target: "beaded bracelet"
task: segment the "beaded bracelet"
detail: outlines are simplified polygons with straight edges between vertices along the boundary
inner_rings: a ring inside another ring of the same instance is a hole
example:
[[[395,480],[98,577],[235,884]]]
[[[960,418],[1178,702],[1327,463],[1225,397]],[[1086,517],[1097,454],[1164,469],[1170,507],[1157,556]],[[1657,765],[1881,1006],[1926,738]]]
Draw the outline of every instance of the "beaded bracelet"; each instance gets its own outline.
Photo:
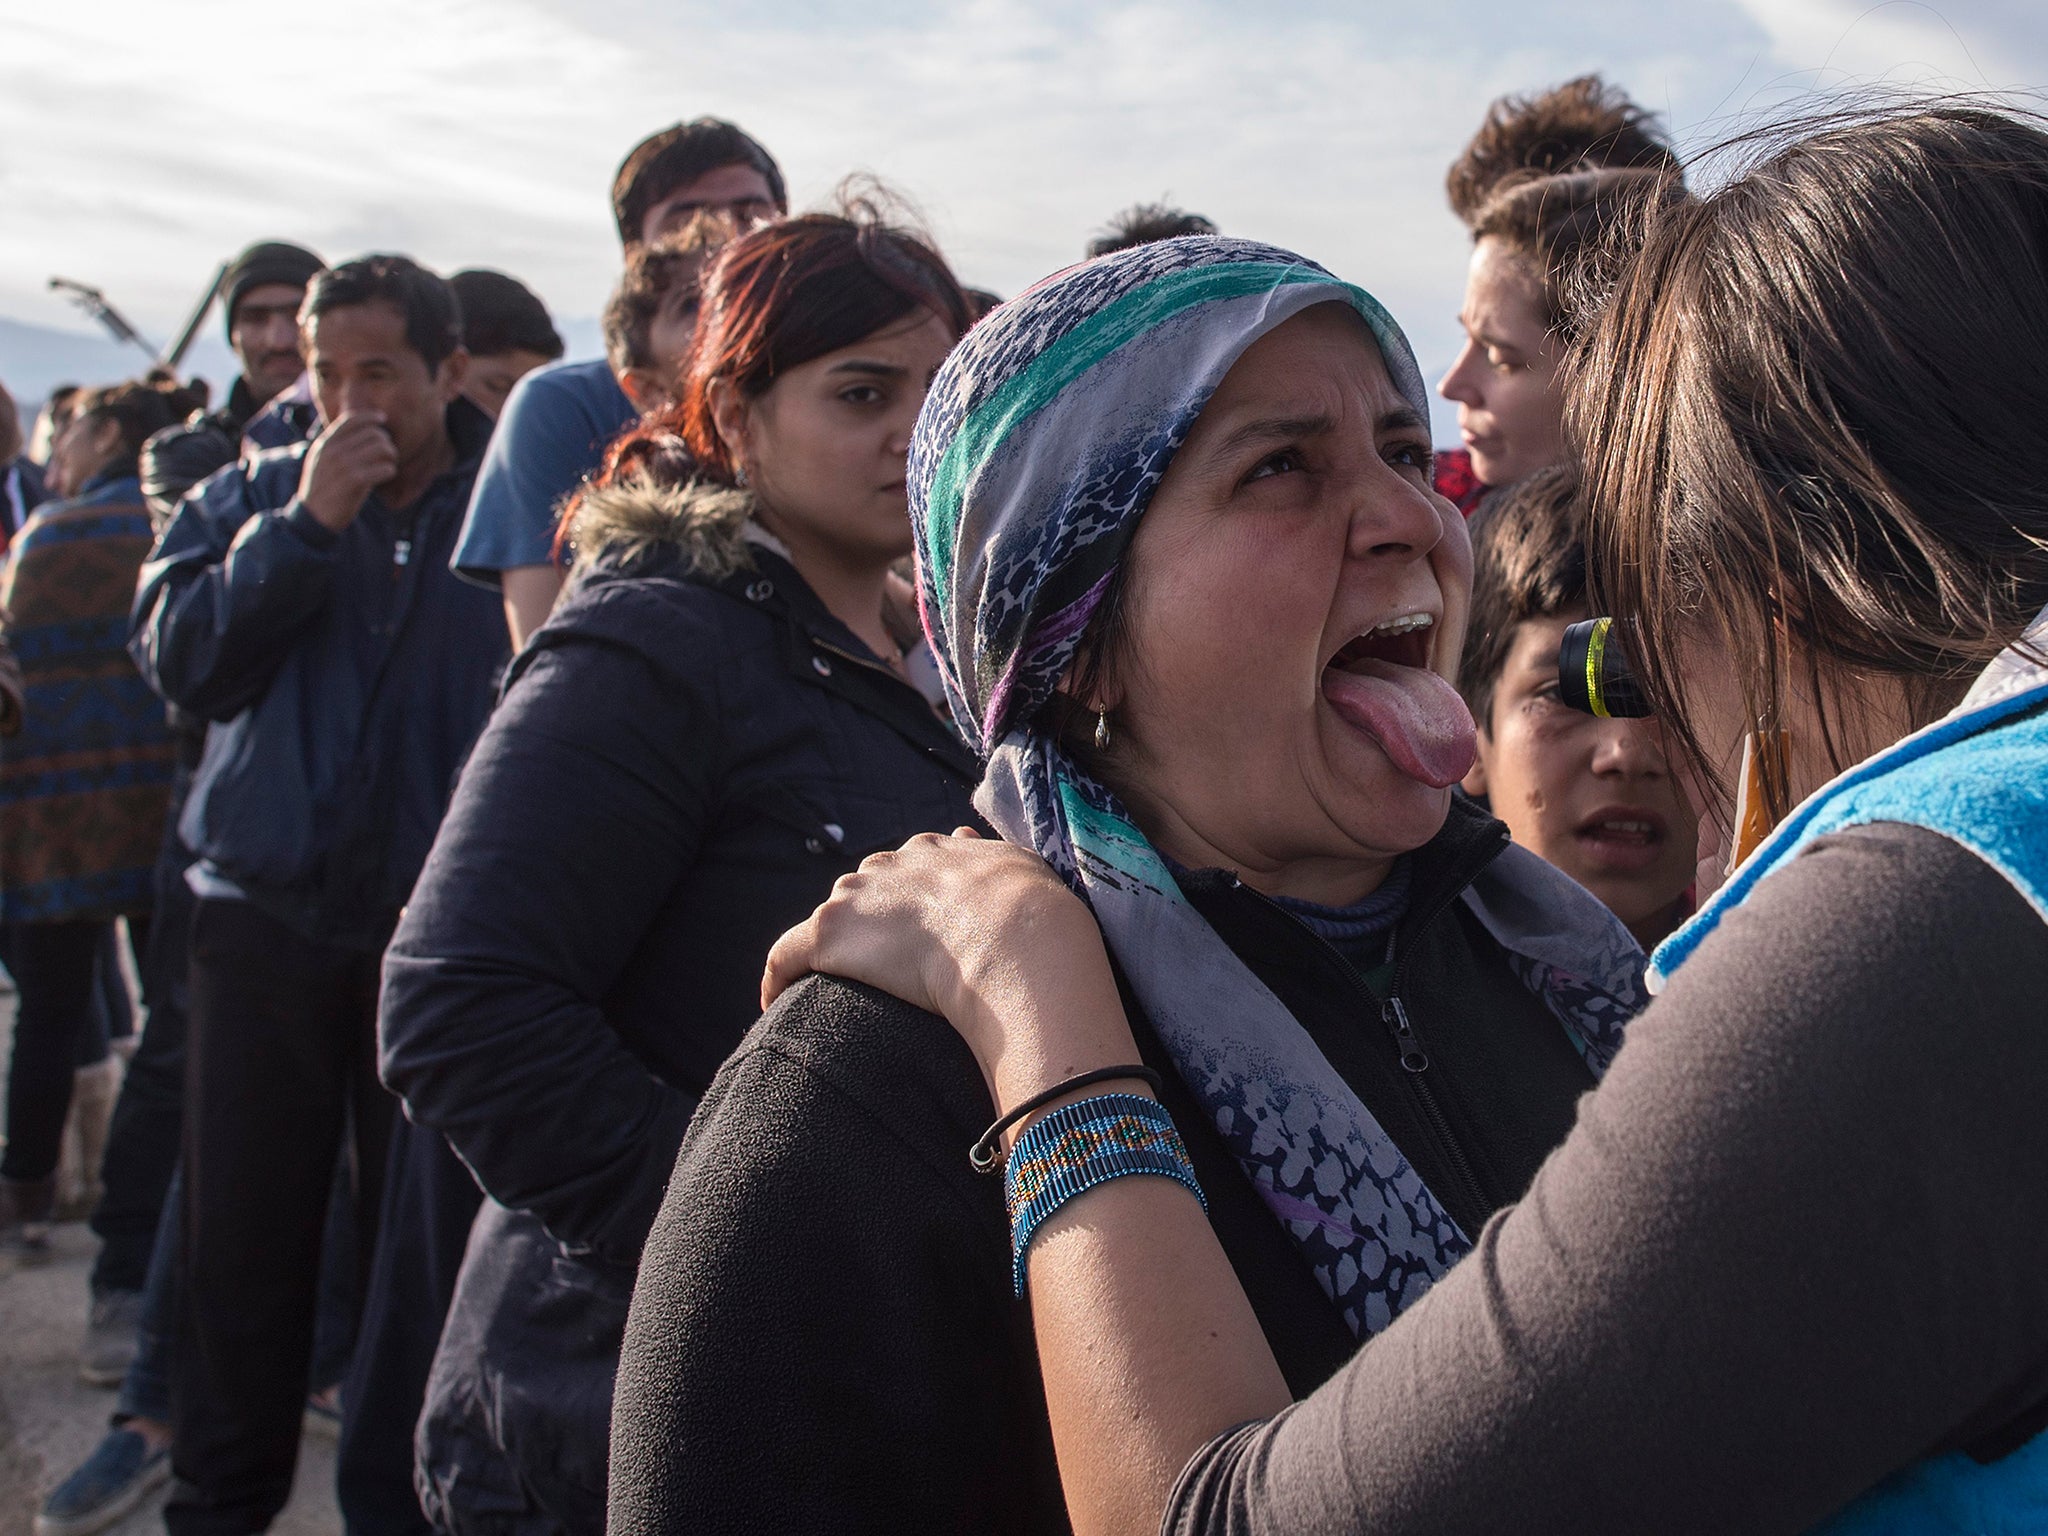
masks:
[[[1092,1187],[1129,1174],[1163,1176],[1184,1184],[1207,1208],[1184,1144],[1165,1108],[1153,1099],[1129,1093],[1111,1093],[1075,1101],[1043,1115],[1019,1137],[1006,1164],[1005,1187],[1012,1234],[1014,1288],[1018,1297],[1024,1294],[1028,1248],[1037,1230],[1062,1204]]]

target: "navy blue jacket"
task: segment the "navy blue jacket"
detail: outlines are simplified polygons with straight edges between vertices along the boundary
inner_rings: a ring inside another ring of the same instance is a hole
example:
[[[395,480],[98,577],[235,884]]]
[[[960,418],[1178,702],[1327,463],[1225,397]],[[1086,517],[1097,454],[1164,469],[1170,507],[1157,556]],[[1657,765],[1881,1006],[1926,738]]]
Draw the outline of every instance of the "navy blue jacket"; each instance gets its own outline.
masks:
[[[769,946],[867,854],[970,820],[976,763],[918,693],[878,664],[778,555],[757,548],[748,567],[716,580],[697,575],[678,546],[653,537],[626,559],[609,554],[582,568],[553,615],[514,664],[503,702],[479,742],[387,960],[380,1028],[382,1074],[417,1122],[440,1129],[495,1199],[539,1217],[564,1244],[630,1266],[652,1221],[695,1101],[758,1014],[758,983]]]
[[[256,454],[221,471],[184,500],[142,571],[130,624],[130,650],[143,673],[169,703],[214,723],[179,829],[187,845],[259,905],[311,939],[350,948],[378,950],[388,937],[432,842],[460,763],[488,714],[509,645],[499,600],[452,577],[447,564],[491,425],[484,413],[460,399],[447,412],[457,460],[411,507],[394,513],[374,492],[353,524],[338,535],[322,526],[296,497],[307,443]]]

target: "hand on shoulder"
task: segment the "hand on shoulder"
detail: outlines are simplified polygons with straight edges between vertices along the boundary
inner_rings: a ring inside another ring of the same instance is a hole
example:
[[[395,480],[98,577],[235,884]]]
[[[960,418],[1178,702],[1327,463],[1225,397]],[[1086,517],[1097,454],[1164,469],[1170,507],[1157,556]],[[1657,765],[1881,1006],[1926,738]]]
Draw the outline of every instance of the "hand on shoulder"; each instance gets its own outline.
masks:
[[[971,1046],[998,1105],[1017,1101],[1078,1070],[1133,1059],[1130,1035],[1099,930],[1085,903],[1033,852],[962,829],[949,836],[922,833],[898,850],[871,855],[856,872],[840,878],[824,905],[775,943],[761,985],[764,1008],[805,973],[824,972],[863,982],[946,1018]]]

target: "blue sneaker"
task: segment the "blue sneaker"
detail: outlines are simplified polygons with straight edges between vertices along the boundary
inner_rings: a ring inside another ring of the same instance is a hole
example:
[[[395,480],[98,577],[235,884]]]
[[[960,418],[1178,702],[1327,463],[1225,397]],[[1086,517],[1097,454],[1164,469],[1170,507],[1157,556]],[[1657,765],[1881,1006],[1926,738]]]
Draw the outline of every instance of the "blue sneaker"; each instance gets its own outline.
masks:
[[[117,1522],[168,1480],[170,1469],[169,1448],[151,1451],[145,1437],[133,1430],[118,1426],[110,1430],[84,1462],[47,1497],[33,1524],[37,1536],[90,1536]]]

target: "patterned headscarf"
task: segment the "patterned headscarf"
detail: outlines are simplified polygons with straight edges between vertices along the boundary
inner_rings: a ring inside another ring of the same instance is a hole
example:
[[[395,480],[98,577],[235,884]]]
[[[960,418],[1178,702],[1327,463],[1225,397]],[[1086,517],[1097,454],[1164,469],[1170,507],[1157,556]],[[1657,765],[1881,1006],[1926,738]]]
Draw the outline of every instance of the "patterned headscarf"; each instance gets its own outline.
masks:
[[[1151,1024],[1234,1155],[1358,1336],[1379,1331],[1471,1246],[1467,1237],[1301,1026],[1189,905],[1167,867],[1115,796],[1030,725],[1062,677],[1172,457],[1231,366],[1261,337],[1314,304],[1343,302],[1364,319],[1398,391],[1426,418],[1424,383],[1403,334],[1373,297],[1293,253],[1246,241],[1195,236],[1131,249],[1062,272],[999,308],[966,336],[933,381],[910,450],[910,491],[924,619],[957,724],[988,767],[975,803],[1008,840],[1036,850],[1088,902]],[[1619,1043],[1618,981],[1641,957],[1610,917],[1599,932],[1618,946],[1584,1001],[1536,984],[1531,969],[1585,949],[1547,933],[1520,959],[1523,978],[1548,999],[1597,1073]],[[1546,898],[1578,915],[1575,901],[1546,886]]]

